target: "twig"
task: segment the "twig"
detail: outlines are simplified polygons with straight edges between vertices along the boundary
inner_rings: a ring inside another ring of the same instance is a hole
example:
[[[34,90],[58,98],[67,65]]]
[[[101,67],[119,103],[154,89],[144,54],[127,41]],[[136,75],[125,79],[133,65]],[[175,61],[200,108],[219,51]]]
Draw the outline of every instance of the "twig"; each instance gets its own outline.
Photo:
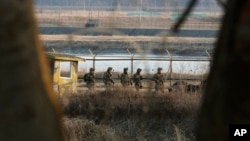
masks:
[[[197,0],[191,0],[188,6],[185,10],[181,17],[179,19],[174,25],[172,28],[172,31],[176,33],[176,31],[177,33],[179,29],[181,25],[182,25],[186,18],[189,14],[194,6],[196,4]]]
[[[225,2],[222,0],[216,0],[219,4],[220,5],[224,8],[226,7],[226,2]]]

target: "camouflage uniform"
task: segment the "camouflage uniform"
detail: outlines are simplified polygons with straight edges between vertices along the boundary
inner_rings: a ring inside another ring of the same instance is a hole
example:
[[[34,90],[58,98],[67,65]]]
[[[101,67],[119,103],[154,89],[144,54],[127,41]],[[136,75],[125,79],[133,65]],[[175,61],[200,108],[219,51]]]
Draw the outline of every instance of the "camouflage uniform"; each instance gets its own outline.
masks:
[[[161,92],[164,92],[164,87],[163,74],[161,72],[162,68],[158,68],[158,72],[153,76],[153,81],[155,81],[155,90],[157,93],[160,89]]]
[[[121,82],[123,86],[123,87],[127,87],[133,84],[132,83],[132,82],[127,72],[128,68],[124,68],[124,71],[121,75]]]
[[[110,89],[114,84],[114,82],[112,78],[112,73],[111,72],[112,68],[110,66],[107,71],[104,73],[103,78],[104,83],[107,89]]]
[[[140,75],[141,69],[140,68],[136,70],[138,71],[133,75],[133,82],[135,83],[135,87],[137,91],[141,88],[142,88],[142,84],[141,79],[142,81],[142,76]]]
[[[84,76],[84,80],[87,84],[87,86],[89,90],[93,90],[94,89],[95,81],[95,77],[94,70],[95,69],[91,68],[89,73],[85,74]]]

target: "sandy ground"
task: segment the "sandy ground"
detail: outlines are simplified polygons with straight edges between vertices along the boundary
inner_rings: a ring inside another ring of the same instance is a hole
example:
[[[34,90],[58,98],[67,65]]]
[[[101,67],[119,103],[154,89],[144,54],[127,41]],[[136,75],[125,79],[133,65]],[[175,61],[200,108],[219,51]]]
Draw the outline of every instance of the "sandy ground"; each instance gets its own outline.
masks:
[[[41,39],[41,40],[48,41],[88,41],[110,41],[108,42],[117,41],[146,41],[165,42],[191,42],[202,43],[206,42],[207,43],[211,43],[215,42],[216,39],[214,38],[202,38],[184,37],[171,37],[161,36],[163,37],[157,36],[88,36],[72,35],[68,35],[64,34],[66,35],[40,35]]]
[[[102,17],[106,18],[125,17],[138,17],[140,16],[140,12],[139,11],[135,11],[133,12],[137,14],[134,16],[129,16],[129,12],[127,11],[92,11],[74,10],[43,10],[41,13],[41,11],[36,13],[36,16],[40,18],[48,18],[54,16],[65,16],[84,17],[89,17],[98,18]],[[177,12],[152,12],[152,14],[151,16],[150,13],[151,12],[146,12],[147,13],[149,13],[149,15],[145,15],[145,11],[144,13],[143,10],[141,16],[143,17],[156,17],[154,16],[152,16],[155,13],[159,13],[159,15],[157,15],[157,17],[163,18],[170,19],[172,14]],[[219,17],[223,14],[216,12],[209,12],[211,13],[206,13],[206,16],[209,17]]]

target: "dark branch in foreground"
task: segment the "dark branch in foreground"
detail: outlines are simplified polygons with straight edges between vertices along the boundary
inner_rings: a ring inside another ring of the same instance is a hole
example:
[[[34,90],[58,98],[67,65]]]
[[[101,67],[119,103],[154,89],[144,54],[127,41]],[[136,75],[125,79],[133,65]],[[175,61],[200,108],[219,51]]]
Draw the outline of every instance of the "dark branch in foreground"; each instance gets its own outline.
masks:
[[[221,5],[225,10],[226,4],[226,2],[222,0],[216,0],[220,6]]]
[[[186,19],[186,18],[189,14],[193,8],[197,1],[198,0],[191,0],[188,6],[185,10],[181,17],[179,19],[174,25],[172,28],[172,30],[174,33],[178,32],[180,27],[184,22]]]

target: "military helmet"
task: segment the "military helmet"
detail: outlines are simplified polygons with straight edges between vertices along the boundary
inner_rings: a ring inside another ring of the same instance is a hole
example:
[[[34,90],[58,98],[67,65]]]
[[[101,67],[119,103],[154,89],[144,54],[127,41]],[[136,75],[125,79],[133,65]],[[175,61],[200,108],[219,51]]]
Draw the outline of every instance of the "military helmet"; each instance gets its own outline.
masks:
[[[111,68],[113,67],[108,67],[107,71],[108,69],[108,71],[113,69]]]
[[[159,71],[162,70],[161,66],[160,68],[159,66],[157,70]]]
[[[90,71],[95,71],[95,69],[94,68],[90,68]]]
[[[139,68],[138,67],[137,72],[141,72],[142,70],[143,69]]]
[[[127,66],[125,69],[124,67],[124,71],[129,69],[127,68]]]

